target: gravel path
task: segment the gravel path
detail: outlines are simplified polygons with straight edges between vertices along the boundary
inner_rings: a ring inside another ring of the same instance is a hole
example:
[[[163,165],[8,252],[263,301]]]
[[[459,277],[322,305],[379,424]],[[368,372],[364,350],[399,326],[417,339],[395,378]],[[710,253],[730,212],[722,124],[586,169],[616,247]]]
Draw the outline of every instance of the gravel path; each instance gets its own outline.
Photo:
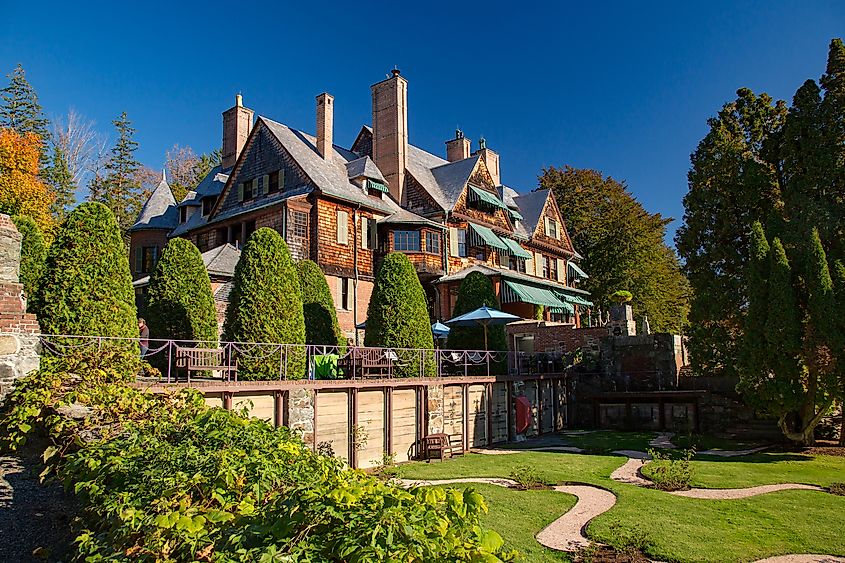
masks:
[[[73,497],[67,494],[57,482],[40,484],[38,476],[42,468],[39,458],[30,456],[5,456],[0,456],[0,539],[0,561],[13,563],[60,561],[69,553],[73,536],[71,529],[71,522],[76,513],[76,506]]]

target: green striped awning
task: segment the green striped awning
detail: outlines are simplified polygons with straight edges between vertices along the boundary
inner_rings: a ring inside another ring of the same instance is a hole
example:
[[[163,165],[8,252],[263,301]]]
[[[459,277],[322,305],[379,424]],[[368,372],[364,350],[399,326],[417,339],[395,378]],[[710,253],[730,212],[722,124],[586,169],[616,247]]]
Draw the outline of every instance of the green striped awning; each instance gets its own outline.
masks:
[[[368,189],[372,189],[380,191],[386,193],[389,191],[386,185],[380,182],[370,179],[366,179],[366,185]]]
[[[581,305],[587,307],[591,307],[595,304],[579,296],[575,296],[562,293],[558,295],[563,299],[569,303],[574,304]]]
[[[578,277],[582,279],[586,279],[590,277],[576,264],[572,262],[568,262],[569,268],[575,272],[575,277]]]
[[[574,307],[568,303],[564,303],[565,307],[551,307],[549,312],[560,314],[574,314]]]
[[[524,220],[524,217],[516,210],[509,208],[508,207],[508,212],[513,219],[520,220]]]
[[[495,195],[491,193],[473,186],[469,186],[470,188],[471,199],[478,200],[498,208],[508,209],[506,205]]]
[[[505,237],[500,238],[508,247],[510,253],[514,256],[518,258],[530,259],[533,258],[532,253],[524,249],[519,243],[512,239]]]
[[[551,307],[566,308],[572,306],[558,298],[552,290],[535,286],[531,286],[508,280],[504,280],[504,289],[502,297],[502,301],[505,303],[518,301]]]
[[[471,223],[468,223],[477,240],[471,241],[473,246],[487,246],[501,250],[508,251],[509,247],[489,228]]]

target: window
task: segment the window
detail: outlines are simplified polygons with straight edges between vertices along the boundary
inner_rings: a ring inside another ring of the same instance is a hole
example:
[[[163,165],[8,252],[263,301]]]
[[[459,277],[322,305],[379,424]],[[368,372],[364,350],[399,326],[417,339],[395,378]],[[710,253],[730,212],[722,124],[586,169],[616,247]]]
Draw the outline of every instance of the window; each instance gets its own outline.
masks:
[[[271,193],[279,191],[282,187],[280,183],[280,171],[273,171],[268,176],[268,192]]]
[[[308,237],[308,214],[300,211],[294,211],[292,215],[292,221],[291,236],[303,239]]]
[[[352,279],[350,278],[338,277],[337,289],[338,303],[337,308],[343,310],[351,310]]]
[[[202,216],[209,216],[216,202],[216,197],[207,197],[202,200]]]
[[[543,255],[541,260],[542,262],[542,277],[547,278],[549,278],[550,265],[550,261],[548,257],[544,255]]]
[[[348,244],[348,225],[349,215],[347,211],[338,210],[336,215],[337,219],[337,225],[336,242],[339,244],[344,245]]]
[[[377,237],[377,227],[376,220],[372,218],[361,217],[361,248],[367,250],[375,250],[378,244]]]
[[[240,196],[239,201],[249,200],[255,197],[255,187],[256,181],[254,179],[243,182],[241,185]]]
[[[216,235],[216,246],[218,246],[228,242],[228,231],[227,227],[217,228]]]
[[[548,258],[549,266],[549,279],[556,280],[557,278],[557,268],[556,266],[557,260],[552,258]]]
[[[546,235],[552,238],[559,239],[558,225],[556,221],[550,218],[546,218]]]
[[[467,229],[457,229],[457,239],[458,257],[467,257]]]
[[[518,257],[511,256],[509,259],[509,269],[522,273],[526,273],[526,263],[524,259],[516,258]]]
[[[440,254],[440,233],[430,232],[426,232],[426,252],[432,254]]]
[[[420,231],[394,231],[394,251],[416,252],[420,251]]]
[[[245,225],[245,239],[248,239],[251,234],[255,232],[256,228],[256,224],[255,220],[250,220],[252,221],[247,221]]]
[[[154,246],[148,246],[136,248],[136,273],[149,273],[153,272],[157,261],[159,248]]]
[[[180,223],[185,223],[187,220],[187,211],[188,211],[187,207],[181,207],[180,209],[179,207],[180,217]]]

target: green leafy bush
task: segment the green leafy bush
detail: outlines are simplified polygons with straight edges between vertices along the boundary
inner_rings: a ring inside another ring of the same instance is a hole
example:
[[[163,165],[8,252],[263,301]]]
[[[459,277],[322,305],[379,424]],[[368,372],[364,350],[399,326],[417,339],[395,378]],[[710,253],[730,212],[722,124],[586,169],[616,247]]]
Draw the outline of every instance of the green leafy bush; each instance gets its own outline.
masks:
[[[50,334],[102,336],[138,338],[136,309],[127,253],[119,228],[112,212],[103,204],[87,202],[79,205],[62,224],[49,251],[40,294],[40,322],[43,333]]]
[[[341,461],[316,454],[284,428],[275,428],[260,419],[247,419],[234,412],[207,407],[197,390],[184,389],[174,394],[155,395],[126,385],[138,361],[133,357],[96,357],[77,357],[47,362],[44,368],[24,379],[9,399],[13,416],[0,418],[3,432],[26,423],[31,434],[36,426],[47,432],[54,444],[43,453],[47,464],[77,495],[83,510],[83,528],[75,541],[78,561],[163,561],[268,562],[280,561],[345,562],[403,561],[492,562],[513,560],[515,554],[504,551],[501,536],[480,526],[480,517],[488,508],[478,492],[433,488],[403,489],[356,470],[345,469]],[[61,416],[62,407],[70,405],[89,414],[81,419]]]
[[[490,278],[479,272],[470,272],[461,282],[453,314],[456,317],[470,312],[485,305],[491,308],[500,309],[501,307]],[[451,349],[470,350],[485,350],[484,329],[480,325],[476,327],[454,327],[450,330],[446,346]],[[507,350],[507,343],[504,325],[488,327],[488,341],[487,350]]]
[[[22,237],[21,246],[19,283],[23,284],[27,299],[27,310],[37,314],[39,293],[42,278],[45,270],[48,246],[40,230],[34,220],[27,216],[15,216],[11,218]]]
[[[610,297],[611,301],[617,304],[623,304],[632,301],[633,295],[630,291],[624,290],[619,290],[611,294]]]
[[[299,278],[286,244],[278,232],[269,228],[260,228],[252,234],[247,241],[235,270],[234,285],[227,310],[224,330],[225,340],[247,343],[305,344],[305,327]],[[274,355],[271,347],[259,347],[245,352],[238,357],[238,377],[244,379],[277,379],[282,371],[286,370],[288,379],[301,379],[305,370],[305,354],[303,348],[289,347],[287,357],[282,358],[277,350]]]
[[[317,264],[310,260],[301,260],[296,265],[302,293],[303,309],[305,325],[305,340],[306,344],[345,347],[346,339],[341,330],[338,323],[334,302],[324,274]]]
[[[522,465],[515,468],[510,474],[510,479],[516,482],[520,489],[531,489],[539,487],[544,484],[536,470],[532,467],[527,465]]]
[[[839,496],[845,496],[845,483],[841,482],[833,483],[829,486],[830,493]]]
[[[413,266],[405,254],[394,252],[386,256],[377,274],[368,309],[367,324],[364,341],[366,346],[393,348],[406,348],[422,350],[433,350],[434,344],[424,291]],[[418,376],[422,374],[432,375],[435,368],[433,356],[425,353],[410,353],[401,358],[394,370],[394,374],[400,377]],[[422,370],[420,366],[421,357],[424,364]]]
[[[208,274],[199,251],[189,240],[175,237],[168,242],[151,276],[147,296],[147,319],[151,338],[210,341],[211,345],[216,345],[218,335],[215,305]]]
[[[693,475],[693,469],[690,463],[695,454],[694,450],[690,449],[682,451],[679,458],[673,458],[667,453],[649,448],[648,452],[654,461],[646,466],[643,471],[654,484],[656,488],[665,491],[675,491],[688,489]]]

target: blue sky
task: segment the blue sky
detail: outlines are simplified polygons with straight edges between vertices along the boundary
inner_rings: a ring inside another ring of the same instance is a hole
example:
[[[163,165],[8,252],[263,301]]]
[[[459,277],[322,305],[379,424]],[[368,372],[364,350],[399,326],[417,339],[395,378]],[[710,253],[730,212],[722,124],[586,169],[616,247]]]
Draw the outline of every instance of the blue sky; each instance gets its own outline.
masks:
[[[602,3],[466,2],[371,3],[295,2],[174,2],[164,3],[6,3],[0,23],[0,73],[5,74],[22,62],[48,116],[63,114],[72,106],[111,135],[110,121],[125,109],[137,130],[139,160],[160,170],[166,150],[177,142],[203,153],[221,144],[221,112],[232,105],[235,93],[242,91],[247,107],[296,128],[314,132],[314,96],[325,90],[335,95],[335,143],[349,146],[362,123],[370,123],[370,87],[396,65],[409,82],[409,134],[412,143],[441,155],[458,125],[475,144],[481,134],[500,155],[503,181],[524,192],[533,188],[542,167],[569,165],[594,168],[625,181],[648,209],[680,220],[690,154],[706,131],[706,120],[743,85],[788,100],[803,81],[823,73],[829,39],[845,35],[845,2],[741,2]]]

